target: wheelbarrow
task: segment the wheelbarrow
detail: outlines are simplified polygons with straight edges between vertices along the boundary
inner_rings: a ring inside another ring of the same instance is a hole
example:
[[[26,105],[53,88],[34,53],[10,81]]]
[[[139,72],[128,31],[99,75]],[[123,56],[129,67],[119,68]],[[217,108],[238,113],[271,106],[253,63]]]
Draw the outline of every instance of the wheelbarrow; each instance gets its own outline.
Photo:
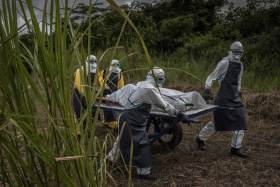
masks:
[[[148,119],[147,120],[147,125],[146,129],[151,143],[157,141],[161,144],[168,148],[173,150],[176,146],[180,144],[183,136],[183,132],[182,125],[184,124],[199,123],[198,118],[210,112],[212,112],[218,107],[215,105],[207,104],[202,107],[197,109],[191,109],[185,112],[181,112],[176,116],[172,116],[164,112],[159,112],[151,111]],[[117,103],[111,102],[104,102],[97,104],[93,106],[99,107],[103,110],[108,110],[112,111],[116,113],[121,113],[127,110],[131,110],[136,109],[141,106],[135,106],[128,108],[122,106]],[[193,104],[187,104],[191,106]]]

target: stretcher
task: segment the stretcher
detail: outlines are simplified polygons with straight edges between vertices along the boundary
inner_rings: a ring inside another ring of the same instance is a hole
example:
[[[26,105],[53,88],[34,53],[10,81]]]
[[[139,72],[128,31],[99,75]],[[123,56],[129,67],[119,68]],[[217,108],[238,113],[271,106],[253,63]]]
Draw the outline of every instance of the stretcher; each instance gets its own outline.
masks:
[[[182,139],[183,133],[182,125],[185,124],[197,123],[200,122],[196,119],[210,112],[212,112],[218,107],[211,104],[207,104],[201,108],[195,109],[191,109],[187,111],[179,113],[177,116],[171,116],[164,112],[159,112],[151,111],[149,117],[147,120],[147,127],[146,129],[148,133],[151,143],[157,141],[169,149],[174,149],[178,145],[179,145]],[[122,106],[117,103],[107,102],[101,102],[103,103],[96,104],[95,107],[99,107],[104,110],[109,110],[117,113],[121,113],[127,110],[131,110],[136,109],[140,106],[134,106],[130,108],[126,108]]]

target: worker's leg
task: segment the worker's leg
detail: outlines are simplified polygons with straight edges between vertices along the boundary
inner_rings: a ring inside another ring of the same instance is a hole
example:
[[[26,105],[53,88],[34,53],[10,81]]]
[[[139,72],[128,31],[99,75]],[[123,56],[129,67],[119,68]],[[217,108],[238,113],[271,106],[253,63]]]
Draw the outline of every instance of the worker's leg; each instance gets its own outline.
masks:
[[[238,149],[240,149],[242,147],[242,143],[244,136],[244,130],[236,130],[238,131],[233,131],[232,136],[231,143],[231,147]]]
[[[114,143],[112,148],[108,154],[107,157],[113,164],[119,160],[120,152],[120,136],[121,138],[124,130],[124,126],[125,127],[123,124],[121,128],[119,127],[122,125],[118,126],[118,135]],[[122,116],[119,116],[118,123],[125,123],[122,121],[120,121],[120,117]]]
[[[150,105],[148,106],[143,104],[143,105],[136,109],[124,111],[121,115],[119,121],[119,128],[122,128],[123,125],[125,125],[122,136],[120,138],[120,150],[124,159],[128,165],[130,163],[131,153],[132,150],[133,154],[132,162],[136,167],[137,173],[137,177],[141,179],[148,179],[146,180],[154,179],[154,177],[150,175],[151,167],[151,159],[150,140],[146,131],[147,121],[148,116],[149,118],[149,113]],[[131,142],[133,145],[133,149],[131,150]]]
[[[86,108],[86,100],[84,96],[80,94],[78,90],[76,89],[75,89],[72,91],[71,102],[74,113],[75,119],[77,122],[80,118],[82,114],[82,113]],[[78,139],[80,139],[81,131],[81,127],[79,126],[77,126],[77,133]],[[83,126],[85,122],[86,121],[84,121]]]
[[[107,157],[113,164],[119,160],[119,138],[120,140],[119,135],[116,139],[116,140],[113,145],[112,148],[108,154]]]
[[[136,171],[138,175],[149,175],[151,172],[151,167],[144,168],[140,168],[136,167]]]
[[[105,117],[101,120],[103,120],[103,124],[108,127],[115,129],[117,127],[117,123],[116,119],[115,114],[112,110],[108,109],[103,109],[103,117]],[[110,94],[113,93],[109,90],[105,89],[103,94],[104,98],[105,96]]]
[[[199,149],[204,150],[206,149],[205,142],[208,138],[214,134],[215,134],[216,130],[215,129],[215,124],[211,121],[209,122],[201,129],[197,138],[196,137],[196,142],[198,146]]]
[[[115,117],[114,112],[108,109],[103,109],[104,117],[104,125],[106,125],[111,128],[116,128],[117,126],[117,122]]]
[[[214,122],[211,121],[207,123],[200,131],[198,136],[200,140],[205,141],[216,132],[215,127],[215,126]]]
[[[81,95],[77,89],[74,89],[72,93],[72,104],[73,110],[75,114],[75,116],[78,120],[80,118],[82,110],[85,109],[85,103],[82,102],[84,102],[83,100],[83,96],[81,96]]]
[[[124,130],[125,125],[124,127],[122,124],[124,123],[121,121],[120,120],[118,121],[122,123],[121,124],[119,127],[121,126],[120,133],[118,134],[120,134],[117,138],[114,144],[112,149],[111,150],[108,155],[108,159],[112,162],[114,163],[114,162],[118,160],[119,154],[119,146],[120,136],[121,138]],[[138,175],[149,175],[151,172],[151,168],[150,166],[148,167],[136,167],[137,176]],[[144,151],[143,153],[148,151],[146,151],[142,149]],[[121,120],[123,120],[122,118]]]
[[[116,121],[113,111],[108,109],[103,109],[104,115],[104,121],[107,122]]]
[[[235,130],[237,131],[233,131],[233,133],[231,141],[231,154],[239,157],[246,158],[249,156],[245,154],[240,151],[241,147],[242,147],[242,143],[244,136],[244,130]]]
[[[141,155],[138,155],[139,156],[143,157],[143,159],[144,160],[134,164],[136,165],[137,178],[141,179],[150,180],[154,180],[155,178],[155,177],[151,175],[151,163],[147,165],[142,162],[146,160],[150,160],[151,159],[151,155],[150,146],[151,145],[145,144],[138,146],[138,149],[141,153]],[[137,154],[133,156],[137,156]],[[147,161],[150,162],[152,161]]]

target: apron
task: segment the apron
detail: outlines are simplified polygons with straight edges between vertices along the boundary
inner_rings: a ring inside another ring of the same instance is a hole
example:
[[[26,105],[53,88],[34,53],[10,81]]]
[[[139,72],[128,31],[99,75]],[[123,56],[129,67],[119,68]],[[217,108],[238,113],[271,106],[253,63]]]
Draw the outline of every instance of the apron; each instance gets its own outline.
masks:
[[[81,95],[77,88],[74,88],[72,92],[71,101],[72,107],[74,111],[76,118],[79,119],[81,115],[82,111],[84,111],[85,110],[87,106],[86,105],[86,100],[85,96]]]
[[[119,73],[116,73],[112,72],[108,80],[107,85],[109,86],[111,93],[117,91],[118,89]]]
[[[224,78],[221,83],[219,90],[215,99],[214,104],[219,106],[214,112],[214,117],[215,127],[216,131],[229,131],[242,130],[246,130],[245,113],[241,98],[238,89],[238,85],[239,75],[241,71],[241,63],[229,62],[228,70]]]
[[[103,96],[104,94],[104,96],[112,93],[118,90],[118,84],[119,78],[119,74],[117,73],[112,72],[107,82],[107,84],[110,89],[111,90],[104,90]],[[103,109],[104,113],[104,120],[107,122],[111,122],[116,120],[115,117],[114,112],[110,111],[112,110],[107,109]],[[106,74],[104,70],[104,75]]]
[[[129,164],[130,158],[130,153],[131,141],[133,144],[133,155],[132,162],[136,167],[140,168],[144,168],[151,167],[151,156],[150,143],[148,135],[146,131],[146,124],[149,117],[149,113],[151,106],[147,104],[143,104],[135,109],[127,110],[121,114],[119,121],[119,128],[122,128],[123,125],[125,125],[123,133],[120,139],[120,150],[124,159],[127,164]]]

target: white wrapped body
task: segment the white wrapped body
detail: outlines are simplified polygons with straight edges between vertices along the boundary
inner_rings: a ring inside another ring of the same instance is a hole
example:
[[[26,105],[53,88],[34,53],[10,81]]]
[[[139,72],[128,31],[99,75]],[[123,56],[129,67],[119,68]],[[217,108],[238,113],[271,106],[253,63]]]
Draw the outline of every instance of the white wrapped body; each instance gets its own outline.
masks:
[[[206,104],[205,100],[202,97],[199,93],[195,91],[186,93],[171,89],[163,88],[157,88],[149,86],[141,87],[131,84],[129,84],[118,90],[110,95],[107,96],[107,99],[113,102],[118,102],[122,106],[127,108],[135,106],[143,103],[152,104],[152,112],[166,112],[170,114],[175,114],[179,112],[183,112],[188,110],[195,109],[203,108]]]

